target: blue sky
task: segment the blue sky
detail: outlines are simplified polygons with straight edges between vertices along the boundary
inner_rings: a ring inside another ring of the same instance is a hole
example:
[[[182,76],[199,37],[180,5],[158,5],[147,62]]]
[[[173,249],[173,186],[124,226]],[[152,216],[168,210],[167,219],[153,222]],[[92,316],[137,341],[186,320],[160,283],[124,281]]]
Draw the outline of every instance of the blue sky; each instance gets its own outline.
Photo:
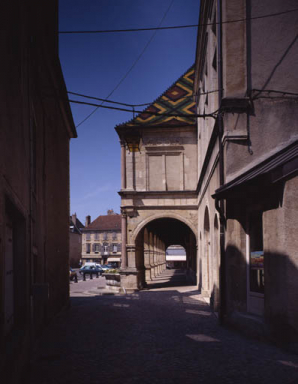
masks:
[[[112,209],[116,212],[120,212],[120,198],[117,192],[120,190],[120,148],[118,137],[114,129],[116,125],[131,119],[132,113],[103,109],[99,108],[88,120],[77,128],[78,138],[70,140],[70,163],[71,213],[76,212],[79,219],[84,223],[85,216],[90,214],[92,220]],[[117,85],[136,60],[155,31],[138,32],[99,34],[60,34],[59,45],[59,53],[67,90],[105,99]],[[199,0],[126,0],[60,0],[59,11],[59,30],[101,30],[157,27],[168,9],[162,26],[197,24],[199,15]],[[152,102],[183,74],[194,63],[197,28],[158,31],[148,47],[136,65],[110,98],[110,100],[134,104]],[[95,107],[71,104],[75,125],[79,124]],[[84,100],[71,95],[71,99]]]

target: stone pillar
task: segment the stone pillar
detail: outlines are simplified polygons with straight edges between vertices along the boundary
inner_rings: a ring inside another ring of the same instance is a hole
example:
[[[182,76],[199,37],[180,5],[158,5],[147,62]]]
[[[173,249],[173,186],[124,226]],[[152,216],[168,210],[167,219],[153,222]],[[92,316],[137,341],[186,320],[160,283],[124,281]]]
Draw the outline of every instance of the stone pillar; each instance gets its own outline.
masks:
[[[150,259],[149,240],[148,231],[145,227],[144,234],[144,258],[145,276],[145,280],[147,281],[151,279],[151,274]]]
[[[135,244],[127,244],[127,267],[130,269],[136,269],[136,248]]]
[[[128,152],[126,158],[126,190],[133,191],[131,190],[135,190],[135,152]]]
[[[163,244],[163,248],[164,258],[164,271],[166,268],[166,248],[165,244]]]
[[[159,237],[157,240],[158,257],[158,270],[159,274],[162,272],[161,267],[161,241]]]
[[[149,234],[149,250],[150,264],[150,268],[151,280],[154,276],[155,278],[154,269],[154,256],[153,239],[153,235],[151,231]]]
[[[126,149],[124,140],[120,140],[121,150],[121,190],[125,190],[126,188]]]
[[[153,236],[153,252],[154,268],[154,275],[156,276],[158,275],[157,262],[157,252],[156,241],[157,237],[155,233]]]
[[[127,242],[127,217],[126,213],[122,213],[121,226],[122,241],[121,256],[121,268],[123,269],[127,268],[127,252],[126,248]]]

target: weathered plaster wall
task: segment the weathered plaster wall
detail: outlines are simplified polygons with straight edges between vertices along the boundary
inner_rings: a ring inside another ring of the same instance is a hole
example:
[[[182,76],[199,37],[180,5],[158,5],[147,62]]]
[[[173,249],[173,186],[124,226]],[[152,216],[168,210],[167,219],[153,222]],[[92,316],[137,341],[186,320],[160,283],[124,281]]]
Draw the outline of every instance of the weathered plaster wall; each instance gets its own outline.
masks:
[[[253,89],[267,89],[284,91],[289,92],[297,92],[298,75],[297,71],[298,53],[298,38],[297,34],[298,26],[298,16],[297,12],[291,12],[279,16],[260,19],[252,20],[250,24],[251,32],[251,56],[250,60],[251,64],[251,84]],[[281,2],[280,0],[251,0],[251,17],[268,14],[268,10],[272,13],[276,13],[297,8],[297,0],[286,0]]]
[[[222,32],[223,70],[223,93],[224,97],[243,97],[246,92],[246,23],[242,22],[234,23],[223,24]],[[223,0],[222,5],[222,18],[223,22],[230,20],[245,19],[246,17],[246,0]]]

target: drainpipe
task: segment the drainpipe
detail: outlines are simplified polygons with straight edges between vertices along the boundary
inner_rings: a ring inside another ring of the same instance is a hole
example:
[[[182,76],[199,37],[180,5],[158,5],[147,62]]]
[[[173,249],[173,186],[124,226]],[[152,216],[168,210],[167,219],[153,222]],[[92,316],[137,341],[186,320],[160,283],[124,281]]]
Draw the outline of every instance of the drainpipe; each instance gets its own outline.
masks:
[[[220,216],[220,262],[219,285],[220,298],[219,319],[219,323],[223,325],[226,306],[226,294],[225,290],[226,284],[225,261],[225,229],[224,206],[224,201],[216,199],[215,206]],[[217,40],[218,62],[218,102],[219,108],[221,105],[221,101],[223,97],[223,80],[222,75],[223,71],[222,64],[222,0],[217,0],[217,12],[218,16],[217,33]],[[220,186],[224,185],[224,157],[222,141],[223,133],[223,117],[221,113],[219,113],[218,118],[218,133],[219,157]]]

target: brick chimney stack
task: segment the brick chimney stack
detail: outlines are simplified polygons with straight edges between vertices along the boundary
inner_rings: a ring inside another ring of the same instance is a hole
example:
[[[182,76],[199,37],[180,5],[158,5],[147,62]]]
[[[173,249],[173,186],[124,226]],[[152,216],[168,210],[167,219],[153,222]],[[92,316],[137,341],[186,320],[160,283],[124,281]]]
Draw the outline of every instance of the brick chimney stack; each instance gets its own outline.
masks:
[[[76,223],[77,217],[75,212],[73,215],[72,213],[72,217],[71,215],[73,225],[76,226]]]
[[[87,216],[86,217],[85,225],[87,228],[89,224],[90,226],[91,220],[91,216],[89,215]]]

